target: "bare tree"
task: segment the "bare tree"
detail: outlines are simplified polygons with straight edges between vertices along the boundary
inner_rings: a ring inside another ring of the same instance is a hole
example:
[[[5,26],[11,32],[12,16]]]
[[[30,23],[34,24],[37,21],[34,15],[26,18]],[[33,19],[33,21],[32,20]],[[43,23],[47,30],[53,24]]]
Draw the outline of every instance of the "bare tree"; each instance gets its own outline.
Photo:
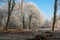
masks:
[[[33,14],[34,14],[32,11],[31,9],[31,15],[29,15],[29,30],[31,26],[30,26]]]
[[[23,1],[25,0],[21,0],[21,16],[23,25],[23,29],[25,29],[25,19],[23,11]]]
[[[57,6],[57,0],[55,0],[54,9],[54,16],[52,28],[52,31],[54,31],[55,21],[56,23],[56,18]]]
[[[7,30],[8,24],[10,19],[11,13],[12,12],[15,5],[15,0],[8,0],[8,15],[7,22],[5,28],[5,30]]]

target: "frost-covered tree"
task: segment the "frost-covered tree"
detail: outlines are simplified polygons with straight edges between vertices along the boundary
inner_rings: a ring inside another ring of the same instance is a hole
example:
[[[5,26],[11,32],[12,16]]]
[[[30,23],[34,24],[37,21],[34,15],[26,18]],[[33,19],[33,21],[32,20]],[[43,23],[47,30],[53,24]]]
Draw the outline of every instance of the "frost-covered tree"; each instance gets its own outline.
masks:
[[[23,3],[23,13],[24,13],[24,16],[25,18],[24,18],[24,21],[25,21],[25,28],[29,28],[30,25],[30,28],[38,28],[38,27],[41,27],[44,21],[44,15],[40,11],[37,6],[33,3],[32,2],[28,2],[28,3]],[[23,28],[23,24],[22,21],[23,21],[23,17],[21,12],[21,3],[20,4],[15,4],[15,6],[13,10],[10,18],[10,20],[8,25],[9,27],[8,28],[17,28],[20,29],[20,28]],[[8,12],[8,9],[7,9],[8,5],[5,4],[4,6],[1,7],[2,10],[4,10],[3,12],[5,13],[1,13],[3,16],[5,16],[5,17],[3,17],[4,22],[3,22],[4,24],[1,24],[5,26],[7,20],[7,16],[6,15],[9,14],[7,13]],[[4,15],[4,14],[6,14]],[[31,15],[33,15],[31,16]],[[1,16],[0,16],[1,17]],[[31,18],[30,18],[31,17]]]
[[[27,2],[25,5],[25,12],[27,13],[28,19],[28,26],[29,30],[31,28],[36,28],[37,26],[37,28],[41,26],[43,22],[44,18],[43,15],[35,4],[31,2]]]

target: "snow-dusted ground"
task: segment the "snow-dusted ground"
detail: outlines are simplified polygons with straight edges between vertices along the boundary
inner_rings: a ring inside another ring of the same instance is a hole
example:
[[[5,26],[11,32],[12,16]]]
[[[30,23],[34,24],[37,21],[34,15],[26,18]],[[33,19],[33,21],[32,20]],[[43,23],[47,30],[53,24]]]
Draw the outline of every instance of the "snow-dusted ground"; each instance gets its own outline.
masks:
[[[38,28],[40,29],[36,29],[39,30],[52,30],[52,28]],[[54,30],[60,30],[60,28],[54,28]]]
[[[37,35],[47,36],[46,35],[44,32],[44,31],[49,30],[51,30],[51,28],[39,28],[41,29],[32,30],[28,30],[27,28],[26,32],[21,32],[23,33],[19,32],[12,32],[14,33],[10,32],[12,33],[8,32],[7,33],[5,32],[0,32],[0,40],[26,40],[28,38],[33,38]],[[60,36],[60,30],[59,32],[60,28],[55,28],[55,31],[50,34],[52,34],[52,38],[53,37],[59,38]]]

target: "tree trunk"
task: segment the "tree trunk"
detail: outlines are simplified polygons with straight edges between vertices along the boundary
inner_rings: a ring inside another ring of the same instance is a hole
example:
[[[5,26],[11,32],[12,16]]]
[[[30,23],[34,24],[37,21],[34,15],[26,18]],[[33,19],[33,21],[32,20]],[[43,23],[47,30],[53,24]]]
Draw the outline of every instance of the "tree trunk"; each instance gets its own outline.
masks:
[[[8,25],[10,18],[10,14],[11,16],[10,12],[11,0],[9,0],[8,3],[8,16],[6,25],[5,30],[7,30]]]
[[[33,13],[31,9],[32,14],[29,16],[29,29],[31,29],[31,25],[30,27],[31,23],[32,17],[34,13]]]
[[[29,30],[31,28],[30,23],[31,25],[31,17],[29,17]]]
[[[54,9],[54,16],[52,28],[52,31],[54,31],[55,24],[56,22],[56,18],[57,6],[57,0],[55,0]]]
[[[25,16],[24,18],[23,7],[23,1],[25,0],[21,0],[21,14],[23,26],[23,29],[25,29],[25,18],[24,20]]]
[[[9,23],[9,22],[11,14],[11,12],[12,12],[15,5],[15,0],[13,0],[12,8],[11,5],[11,0],[8,0],[8,16],[6,25],[5,29],[6,31]]]
[[[25,22],[24,18],[25,18],[23,14],[23,29],[25,29]]]

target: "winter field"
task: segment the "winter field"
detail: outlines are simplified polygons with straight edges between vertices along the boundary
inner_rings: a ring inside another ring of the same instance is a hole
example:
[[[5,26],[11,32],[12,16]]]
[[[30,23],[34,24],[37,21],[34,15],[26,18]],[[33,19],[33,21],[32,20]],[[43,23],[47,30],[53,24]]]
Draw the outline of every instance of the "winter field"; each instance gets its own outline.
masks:
[[[60,0],[0,0],[0,40],[60,40],[60,13],[59,15],[60,11]]]
[[[6,31],[7,30],[0,30],[0,39],[3,40],[34,40],[36,35],[38,35],[42,36],[44,39],[45,40],[59,40],[60,38],[60,29],[59,28],[55,28],[55,31],[51,32],[50,30],[52,29],[50,28],[42,28],[38,29],[34,30],[36,29],[29,29],[31,30],[27,29],[21,30],[10,29]],[[46,32],[46,31],[50,31],[50,32]],[[40,39],[42,39],[41,37]],[[39,37],[40,36],[38,36],[38,37]],[[37,38],[37,37],[36,36],[36,38]]]

